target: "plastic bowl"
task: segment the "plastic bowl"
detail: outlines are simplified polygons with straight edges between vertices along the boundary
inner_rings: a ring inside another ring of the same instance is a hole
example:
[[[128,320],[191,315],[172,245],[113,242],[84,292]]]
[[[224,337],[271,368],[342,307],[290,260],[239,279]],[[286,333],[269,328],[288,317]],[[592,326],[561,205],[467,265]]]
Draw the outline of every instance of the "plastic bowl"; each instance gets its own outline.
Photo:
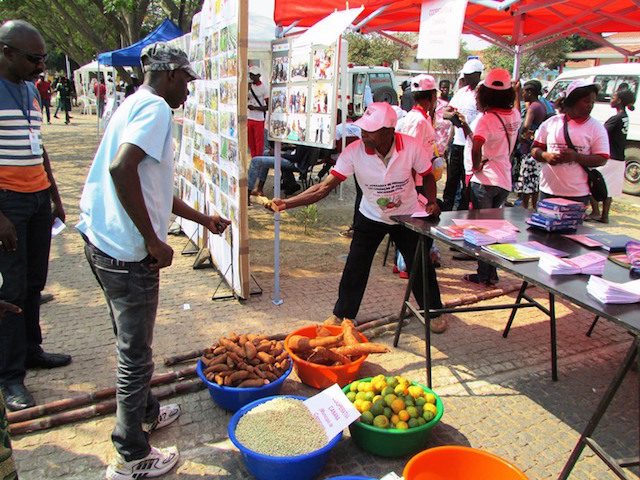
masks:
[[[526,475],[516,467],[496,455],[480,450],[468,447],[454,445],[437,447],[420,452],[411,459],[404,468],[403,474],[404,480],[527,480]]]
[[[439,396],[429,388],[416,382],[410,384],[420,386],[425,392],[433,393],[436,398],[436,405],[438,412],[434,418],[424,425],[405,430],[391,429],[384,429],[358,421],[352,423],[349,427],[352,438],[359,447],[373,454],[384,457],[399,457],[413,454],[423,449],[430,434],[431,429],[439,422],[444,412],[444,406]],[[343,387],[343,392],[348,393],[350,385]],[[370,377],[359,381],[371,381]]]
[[[197,374],[206,386],[213,401],[221,407],[229,411],[234,412],[253,401],[278,394],[285,380],[292,371],[293,363],[289,359],[289,367],[285,373],[275,381],[261,387],[254,387],[242,388],[222,386],[210,381],[204,376],[203,369],[203,363],[199,359],[196,370]]]
[[[288,345],[290,338],[294,335],[299,335],[311,338],[316,338],[316,326],[307,326],[294,331],[287,336],[284,342],[284,347],[293,361],[294,367],[301,381],[307,385],[319,389],[327,388],[336,383],[341,387],[352,382],[356,378],[361,367],[368,355],[364,355],[347,365],[333,366],[327,366],[312,363],[304,360],[291,351]],[[330,325],[325,326],[333,335],[339,335],[342,331],[342,327]],[[364,335],[359,332],[358,333],[362,342],[368,341]]]
[[[259,480],[282,480],[286,479],[305,480],[311,480],[317,477],[327,462],[330,451],[339,441],[342,437],[342,432],[333,438],[329,443],[320,449],[303,455],[284,457],[278,457],[261,454],[247,448],[239,442],[235,435],[235,430],[241,417],[252,409],[261,404],[276,398],[292,398],[305,401],[306,397],[291,395],[284,395],[259,399],[243,407],[234,414],[230,420],[228,427],[229,440],[240,450],[244,464],[252,475]]]

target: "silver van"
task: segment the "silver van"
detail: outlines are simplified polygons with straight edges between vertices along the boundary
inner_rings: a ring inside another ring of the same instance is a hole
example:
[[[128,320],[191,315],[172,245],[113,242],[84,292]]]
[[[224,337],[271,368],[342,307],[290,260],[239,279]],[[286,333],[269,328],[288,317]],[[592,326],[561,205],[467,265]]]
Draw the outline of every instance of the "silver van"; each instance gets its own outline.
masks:
[[[640,63],[625,63],[623,64],[610,64],[569,71],[562,74],[549,86],[549,90],[545,97],[549,100],[553,101],[564,91],[571,82],[577,79],[588,79],[601,86],[592,114],[593,117],[604,123],[610,117],[617,112],[609,104],[613,93],[625,87],[632,91],[637,98],[638,89],[640,82]],[[640,195],[640,102],[634,111],[628,111],[629,121],[629,129],[627,139],[627,145],[625,153],[626,160],[624,192],[629,194]]]

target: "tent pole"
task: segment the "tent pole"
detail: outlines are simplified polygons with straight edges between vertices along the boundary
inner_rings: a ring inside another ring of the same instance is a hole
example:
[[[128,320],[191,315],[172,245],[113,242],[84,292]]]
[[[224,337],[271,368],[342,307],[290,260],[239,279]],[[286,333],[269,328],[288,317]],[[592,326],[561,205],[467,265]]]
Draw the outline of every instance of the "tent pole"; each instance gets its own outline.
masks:
[[[274,290],[272,300],[273,304],[278,306],[283,304],[280,287],[280,220],[281,214],[275,211],[274,216]],[[275,163],[274,166],[274,198],[280,198],[281,163],[281,142],[277,140],[274,144]]]
[[[521,61],[522,50],[520,45],[516,45],[515,47],[514,60],[514,64],[513,68],[512,77],[515,82],[515,79],[519,78],[519,73]]]
[[[97,127],[97,136],[99,139],[100,135],[100,117],[98,113],[97,102],[98,104],[98,100],[96,97],[96,107]],[[100,65],[99,56],[97,60],[98,72],[97,81],[100,82],[100,77],[101,73],[100,69]]]

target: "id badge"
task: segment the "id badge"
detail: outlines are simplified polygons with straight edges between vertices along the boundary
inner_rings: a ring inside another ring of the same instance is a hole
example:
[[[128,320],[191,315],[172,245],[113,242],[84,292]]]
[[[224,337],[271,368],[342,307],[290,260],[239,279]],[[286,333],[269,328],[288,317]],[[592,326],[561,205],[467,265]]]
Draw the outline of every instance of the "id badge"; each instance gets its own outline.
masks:
[[[41,138],[39,132],[34,131],[30,130],[29,133],[29,138],[31,149],[32,154],[39,155],[43,153]]]

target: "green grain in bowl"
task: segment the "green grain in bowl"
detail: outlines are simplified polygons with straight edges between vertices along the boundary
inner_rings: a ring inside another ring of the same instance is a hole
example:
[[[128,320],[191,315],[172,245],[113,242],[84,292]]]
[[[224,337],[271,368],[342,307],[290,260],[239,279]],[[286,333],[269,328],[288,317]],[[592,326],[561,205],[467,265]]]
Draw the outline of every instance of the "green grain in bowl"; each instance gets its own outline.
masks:
[[[235,434],[239,442],[250,450],[263,454],[277,457],[302,455],[315,451],[327,445],[328,441],[325,431],[301,400],[289,398],[278,398],[259,405],[248,412],[240,418],[236,427]]]

